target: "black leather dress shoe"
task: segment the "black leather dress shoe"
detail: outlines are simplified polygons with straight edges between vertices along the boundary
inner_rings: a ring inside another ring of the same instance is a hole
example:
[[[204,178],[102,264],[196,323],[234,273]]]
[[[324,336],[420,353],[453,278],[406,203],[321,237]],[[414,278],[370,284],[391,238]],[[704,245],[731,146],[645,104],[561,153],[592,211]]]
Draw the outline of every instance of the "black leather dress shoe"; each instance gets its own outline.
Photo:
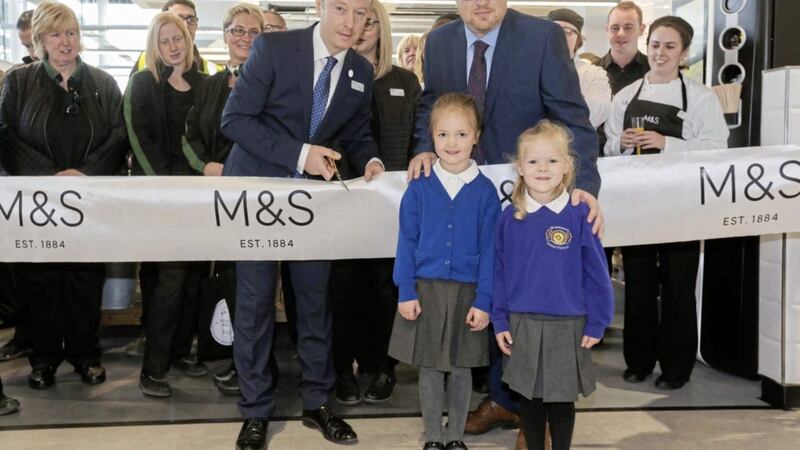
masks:
[[[268,419],[251,418],[244,421],[236,442],[236,450],[265,450],[267,447],[266,443],[268,423]]]
[[[362,400],[358,385],[355,376],[351,374],[348,374],[338,377],[335,390],[335,397],[339,403],[349,406],[353,406],[359,404]]]
[[[15,359],[32,353],[32,349],[26,345],[22,345],[15,337],[2,346],[0,346],[0,361],[7,361]]]
[[[147,396],[162,398],[169,397],[171,396],[171,388],[165,378],[158,378],[150,375],[143,371],[140,374],[138,387],[143,394]]]
[[[444,450],[445,448],[444,444],[440,442],[436,441],[426,441],[423,446],[423,450]]]
[[[44,365],[40,366],[37,366],[33,368],[28,378],[28,383],[31,388],[40,390],[50,388],[55,382],[55,376],[56,368],[48,365]]]
[[[364,395],[364,402],[372,404],[378,404],[389,400],[393,392],[394,387],[396,384],[396,379],[394,375],[380,373],[375,376],[371,384]]]
[[[106,370],[98,363],[88,363],[84,364],[80,364],[75,367],[75,371],[81,375],[81,381],[85,384],[94,385],[103,383],[106,379]]]
[[[689,381],[687,380],[681,379],[668,375],[661,374],[656,380],[655,383],[656,388],[663,390],[676,390],[681,388]]]
[[[646,379],[649,374],[642,374],[634,371],[630,369],[626,369],[623,374],[623,377],[626,382],[633,383],[641,383]]]
[[[449,441],[445,447],[445,450],[451,450],[462,449],[467,450],[468,448],[463,441],[458,440],[458,441]]]
[[[319,430],[325,439],[338,444],[354,444],[358,442],[357,435],[350,426],[343,420],[335,415],[328,405],[324,405],[317,410],[303,410],[302,423],[307,427]]]

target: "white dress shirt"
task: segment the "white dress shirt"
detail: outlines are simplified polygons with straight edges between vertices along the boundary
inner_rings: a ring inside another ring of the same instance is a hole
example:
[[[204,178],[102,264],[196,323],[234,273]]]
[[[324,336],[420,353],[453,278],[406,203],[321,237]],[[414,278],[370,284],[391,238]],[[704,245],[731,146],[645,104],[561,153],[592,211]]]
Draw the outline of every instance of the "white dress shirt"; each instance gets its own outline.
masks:
[[[696,150],[727,148],[727,142],[729,131],[719,100],[712,90],[694,79],[684,76],[687,94],[687,107],[683,117],[683,139],[665,136],[665,147],[661,153],[682,152]],[[681,80],[677,78],[668,83],[650,84],[647,73],[642,80],[634,82],[619,91],[614,97],[612,103],[612,112],[604,128],[607,139],[605,147],[605,155],[610,156],[633,153],[634,147],[621,150],[620,137],[623,131],[624,115],[627,108],[640,86],[642,87],[639,99],[682,108],[682,95]]]
[[[326,111],[335,92],[342,69],[347,49],[335,55],[331,55],[322,39],[319,24],[314,27],[312,42],[313,40],[314,73],[312,90],[319,78],[329,56],[333,56],[337,61],[330,74],[330,84],[327,102],[325,109]],[[302,174],[304,170],[305,164],[311,144],[305,143],[302,147],[298,161],[297,172]]]
[[[606,122],[611,112],[611,103],[612,93],[607,73],[602,67],[596,66],[576,56],[574,60],[579,79],[581,93],[590,111],[590,122],[595,129]]]
[[[526,190],[525,197],[526,205],[525,203],[525,208],[528,213],[533,213],[539,210],[540,208],[545,207],[558,215],[566,206],[570,197],[566,189],[557,198],[545,204],[541,204],[534,199]]]
[[[347,50],[342,51],[334,55],[331,55],[321,37],[319,24],[313,29],[314,78],[313,86],[315,86],[326,64],[327,57],[332,56],[337,60],[337,64],[332,68],[330,76],[330,86],[325,110],[326,111],[335,92],[342,70],[343,64]],[[311,144],[306,143],[302,146],[298,162],[297,169],[297,173],[302,174],[304,170],[305,164]],[[379,158],[373,158],[368,161],[367,165],[377,162],[383,165]]]
[[[467,169],[457,174],[451,173],[442,167],[439,159],[437,159],[433,166],[434,172],[443,185],[452,201],[464,186],[477,178],[480,173],[477,163],[473,160],[470,160],[470,164]]]

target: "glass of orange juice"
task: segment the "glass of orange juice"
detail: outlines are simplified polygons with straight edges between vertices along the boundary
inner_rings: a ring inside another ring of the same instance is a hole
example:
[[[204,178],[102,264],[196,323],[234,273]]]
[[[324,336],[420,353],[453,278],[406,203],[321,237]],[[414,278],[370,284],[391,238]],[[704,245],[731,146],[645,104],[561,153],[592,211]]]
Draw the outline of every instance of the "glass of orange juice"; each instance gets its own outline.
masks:
[[[631,126],[634,131],[638,134],[642,134],[645,130],[644,126],[645,122],[644,117],[631,117]],[[641,145],[636,145],[636,154],[639,155],[641,154]]]

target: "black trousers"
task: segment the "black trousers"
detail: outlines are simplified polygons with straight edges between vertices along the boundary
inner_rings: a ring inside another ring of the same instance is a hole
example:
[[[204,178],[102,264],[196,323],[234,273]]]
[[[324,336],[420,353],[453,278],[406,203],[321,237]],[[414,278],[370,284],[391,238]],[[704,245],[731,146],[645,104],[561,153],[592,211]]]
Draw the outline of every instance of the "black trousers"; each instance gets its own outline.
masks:
[[[288,263],[284,262],[280,264],[280,272],[285,312],[287,319],[287,323],[291,342],[296,346],[298,342],[297,319],[297,311],[295,295]]]
[[[352,373],[352,364],[355,359],[358,363],[360,372],[374,374],[380,372],[392,374],[397,361],[387,355],[394,317],[397,310],[398,293],[392,279],[393,258],[364,260],[339,260],[332,263],[329,287],[329,292],[333,316],[333,354],[335,371],[339,376]]]
[[[149,279],[145,284],[152,287],[152,293],[147,308],[147,317],[144,325],[146,338],[143,371],[155,377],[162,377],[169,369],[169,361],[186,356],[190,353],[193,336],[197,326],[199,310],[199,289],[201,273],[205,264],[198,262],[157,262],[156,283]]]
[[[698,342],[695,288],[699,257],[699,241],[622,247],[625,275],[624,357],[628,368],[637,373],[647,374],[653,371],[656,361],[660,363],[662,374],[681,380],[688,380],[693,370]],[[659,294],[661,301],[660,315],[658,302]]]
[[[17,296],[16,289],[16,281],[14,275],[14,265],[10,263],[0,263],[0,320],[6,324],[14,324],[18,323],[17,319],[19,318],[20,306]]]
[[[98,337],[98,333],[104,276],[104,265],[95,263],[38,263],[17,264],[16,271],[17,284],[20,301],[27,306],[26,327],[33,352],[29,358],[32,367],[47,365],[57,366],[65,359],[74,365],[99,363],[101,353]]]
[[[26,317],[24,305],[18,297],[15,267],[14,263],[2,263],[0,266],[0,317],[5,325],[9,324],[15,327],[14,339],[19,347],[30,347],[29,336],[26,326]]]

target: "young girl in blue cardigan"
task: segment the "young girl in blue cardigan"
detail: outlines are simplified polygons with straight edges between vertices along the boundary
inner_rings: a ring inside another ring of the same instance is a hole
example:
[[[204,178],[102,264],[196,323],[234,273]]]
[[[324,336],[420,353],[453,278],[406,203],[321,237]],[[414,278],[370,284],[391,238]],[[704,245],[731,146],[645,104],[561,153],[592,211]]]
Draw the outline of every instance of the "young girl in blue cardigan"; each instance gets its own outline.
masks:
[[[398,360],[419,366],[419,394],[426,439],[423,449],[466,449],[463,436],[471,395],[471,367],[488,365],[487,327],[491,310],[493,243],[494,226],[500,213],[498,194],[492,182],[480,172],[470,155],[479,138],[479,118],[473,98],[460,94],[446,94],[439,98],[432,109],[430,127],[438,159],[431,175],[411,181],[401,201],[398,243],[393,277],[399,289],[398,313],[395,319],[389,353]],[[447,440],[443,440],[442,415],[446,399],[448,414]],[[445,379],[447,375],[447,396],[445,400]]]
[[[510,206],[503,211],[496,228],[492,321],[498,345],[504,354],[503,382],[520,395],[519,408],[520,421],[529,449],[545,448],[545,424],[549,422],[553,450],[569,449],[571,442],[575,417],[574,403],[579,393],[587,397],[595,388],[590,348],[600,340],[613,315],[613,295],[602,245],[587,222],[588,208],[584,203],[573,207],[569,201],[569,190],[573,185],[575,168],[570,149],[571,135],[565,127],[543,119],[536,127],[525,131],[518,140],[516,165],[518,174]]]

